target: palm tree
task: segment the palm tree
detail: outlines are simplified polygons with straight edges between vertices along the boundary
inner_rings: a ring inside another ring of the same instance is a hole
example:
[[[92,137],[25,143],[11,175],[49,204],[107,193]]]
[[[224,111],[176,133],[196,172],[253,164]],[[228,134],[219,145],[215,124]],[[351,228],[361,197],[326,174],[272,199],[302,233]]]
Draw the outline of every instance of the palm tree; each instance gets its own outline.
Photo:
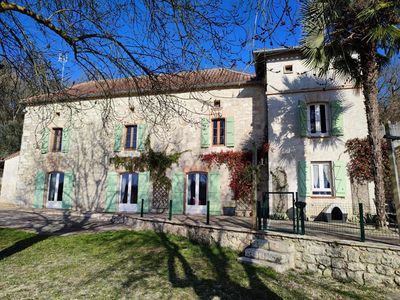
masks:
[[[367,117],[368,131],[368,139],[373,151],[375,194],[375,200],[378,218],[377,226],[381,228],[386,227],[383,166],[382,153],[382,141],[380,133],[379,110],[377,98],[378,94],[377,83],[380,67],[400,50],[400,0],[304,0],[301,13],[303,26],[303,35],[301,43],[301,47],[307,63],[311,67],[319,70],[319,75],[324,75],[332,68],[335,73],[346,76],[350,75],[358,86],[362,87]]]

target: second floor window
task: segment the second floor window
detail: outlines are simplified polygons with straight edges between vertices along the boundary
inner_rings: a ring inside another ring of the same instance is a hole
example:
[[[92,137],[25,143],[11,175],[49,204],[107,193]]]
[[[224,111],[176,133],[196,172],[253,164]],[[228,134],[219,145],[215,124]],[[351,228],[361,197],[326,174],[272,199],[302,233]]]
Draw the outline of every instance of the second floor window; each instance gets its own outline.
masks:
[[[63,132],[62,128],[54,128],[53,131],[53,137],[52,150],[53,152],[57,152],[61,151],[62,147],[62,134]]]
[[[225,145],[225,119],[214,119],[213,122],[213,145]]]
[[[308,106],[308,130],[311,135],[325,135],[328,133],[327,122],[327,108],[325,104],[311,104],[309,105]]]
[[[137,148],[137,126],[135,125],[128,125],[130,126],[126,126],[126,136],[125,149],[128,150],[136,150]]]

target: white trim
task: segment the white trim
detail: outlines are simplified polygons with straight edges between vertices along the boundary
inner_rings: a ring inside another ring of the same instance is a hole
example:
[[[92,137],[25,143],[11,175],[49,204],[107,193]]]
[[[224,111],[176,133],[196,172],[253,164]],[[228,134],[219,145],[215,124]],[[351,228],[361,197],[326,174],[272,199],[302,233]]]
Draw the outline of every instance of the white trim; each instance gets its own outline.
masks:
[[[325,137],[330,136],[329,131],[329,127],[328,116],[329,114],[328,107],[327,103],[321,102],[316,102],[314,103],[308,103],[307,106],[307,127],[308,135],[312,137]],[[322,104],[325,108],[325,122],[326,132],[324,133],[321,132],[321,122],[320,107]],[[311,124],[310,111],[311,113],[310,107],[312,106],[316,107],[315,108],[315,126],[316,132],[314,133],[311,132]]]
[[[58,201],[59,184],[60,182],[59,181],[61,172],[52,172],[54,173],[49,173],[48,183],[47,200],[46,207],[48,208],[57,209],[61,209],[62,207],[62,198],[61,196],[61,201]],[[51,179],[52,175],[56,175],[56,180],[54,190],[55,188],[54,200],[50,200],[49,198],[50,196],[50,191]]]
[[[199,203],[200,187],[200,174],[206,174],[203,172],[191,172],[186,175],[187,189],[185,200],[186,206],[186,213],[189,214],[206,214],[207,206],[208,205],[200,205]],[[195,204],[191,205],[188,204],[190,195],[189,175],[191,175],[194,174],[195,176]]]
[[[136,203],[130,203],[133,177],[134,174],[139,175],[136,173],[122,173],[124,174],[120,174],[120,185],[119,194],[118,211],[125,212],[137,212],[138,210],[138,204]],[[122,203],[122,181],[123,183],[122,177],[127,174],[128,174],[128,188],[127,203]],[[138,181],[138,186],[139,184],[139,179]]]
[[[312,195],[322,196],[329,196],[329,197],[333,195],[333,183],[332,164],[329,162],[311,162],[311,187]],[[324,175],[323,170],[325,165],[328,165],[329,169],[330,181],[330,188],[324,188]],[[314,166],[318,166],[319,188],[315,188],[314,185]],[[325,194],[319,194],[321,193],[327,193]]]

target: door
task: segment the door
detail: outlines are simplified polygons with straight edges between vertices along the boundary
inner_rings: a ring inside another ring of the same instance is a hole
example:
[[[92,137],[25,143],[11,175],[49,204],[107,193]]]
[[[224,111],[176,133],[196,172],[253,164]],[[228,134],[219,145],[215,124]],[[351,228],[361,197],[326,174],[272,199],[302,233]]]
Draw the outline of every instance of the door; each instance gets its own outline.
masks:
[[[49,174],[48,189],[48,199],[46,207],[49,208],[58,208],[58,209],[62,208],[62,198],[63,194],[64,178],[64,173],[56,172]]]
[[[186,214],[206,214],[207,194],[207,173],[195,172],[197,173],[189,173],[187,176],[187,191]]]
[[[121,175],[120,196],[119,207],[119,211],[130,212],[138,212],[138,207],[137,203],[138,199],[138,173],[125,173]]]

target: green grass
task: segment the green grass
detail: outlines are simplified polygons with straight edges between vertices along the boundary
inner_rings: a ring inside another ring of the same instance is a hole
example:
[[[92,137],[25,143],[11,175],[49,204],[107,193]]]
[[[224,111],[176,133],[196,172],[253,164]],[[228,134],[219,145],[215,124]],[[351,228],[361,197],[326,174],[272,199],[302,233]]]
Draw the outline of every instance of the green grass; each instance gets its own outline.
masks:
[[[337,282],[329,279],[315,277],[305,274],[278,274],[269,269],[259,268],[242,264],[237,261],[238,253],[227,248],[211,247],[194,243],[185,238],[146,231],[141,232],[123,231],[115,231],[65,236],[38,236],[32,233],[8,229],[0,229],[0,299],[22,299],[26,298],[55,299],[85,299],[89,298],[106,299],[211,299],[215,296],[225,299],[382,299],[385,295],[380,291]]]

